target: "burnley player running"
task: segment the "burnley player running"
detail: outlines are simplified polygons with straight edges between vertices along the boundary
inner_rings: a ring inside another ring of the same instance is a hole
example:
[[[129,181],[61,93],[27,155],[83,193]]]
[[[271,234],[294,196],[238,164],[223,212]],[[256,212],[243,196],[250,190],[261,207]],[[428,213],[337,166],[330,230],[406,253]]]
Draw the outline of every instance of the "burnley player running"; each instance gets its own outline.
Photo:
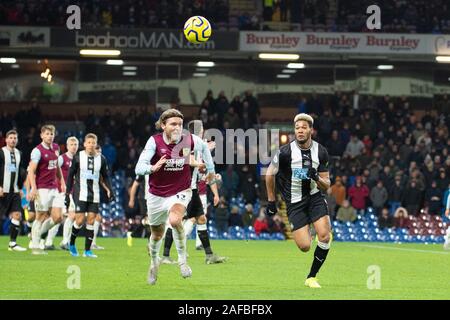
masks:
[[[24,181],[24,170],[21,166],[21,153],[16,147],[18,140],[18,133],[14,130],[6,132],[6,146],[0,149],[0,216],[4,214],[6,216],[11,215],[10,238],[8,250],[11,251],[26,251],[26,249],[18,245],[16,242],[20,227],[21,215],[21,192]]]
[[[58,180],[60,183],[60,188],[64,193],[66,188],[64,179],[61,170],[58,166],[59,146],[53,142],[55,135],[55,127],[52,125],[44,125],[41,129],[41,135],[42,143],[32,150],[31,157],[31,162],[29,166],[28,178],[31,186],[30,200],[35,200],[36,217],[32,227],[32,254],[46,254],[46,252],[39,248],[39,243],[42,234],[44,234],[55,225],[61,222],[62,218],[62,208],[64,205],[58,198]]]
[[[197,225],[197,232],[206,255],[205,262],[209,264],[221,263],[226,261],[226,257],[222,257],[213,253],[210,242],[207,226],[206,212],[207,208],[207,185],[206,181],[202,179],[201,167],[193,167],[191,187],[192,191],[192,197],[187,208],[187,213],[184,225],[186,239],[191,233],[195,222]],[[173,237],[171,228],[167,229],[164,245],[164,253],[162,263],[170,264],[172,262],[169,255]],[[188,123],[188,129],[191,134],[197,136],[202,139],[204,134],[203,123],[199,120],[194,120]],[[208,183],[214,196],[214,206],[217,206],[219,202],[219,193],[214,175],[208,175]],[[193,159],[195,160],[190,164],[201,165],[202,159],[199,152],[194,152]],[[213,143],[213,147],[208,149],[214,149],[215,144]]]
[[[96,151],[97,135],[90,133],[85,136],[84,143],[85,150],[81,151],[73,158],[69,173],[67,180],[67,189],[65,197],[65,204],[68,208],[70,204],[70,195],[74,185],[73,199],[75,204],[76,217],[72,227],[69,249],[71,255],[75,257],[79,255],[75,245],[76,238],[81,228],[86,220],[86,233],[84,257],[94,258],[98,257],[90,251],[94,234],[94,223],[96,216],[99,212],[100,192],[100,179],[102,179],[107,187],[107,195],[108,199],[112,199],[110,177],[109,179],[107,161],[105,157]],[[84,217],[87,213],[87,218]]]
[[[331,229],[326,200],[321,192],[325,192],[330,186],[330,181],[328,169],[328,153],[324,147],[311,139],[313,127],[313,118],[306,114],[299,114],[294,118],[295,134],[296,140],[281,147],[273,159],[266,173],[266,185],[269,202],[266,211],[269,216],[277,213],[275,190],[275,180],[278,189],[287,205],[287,212],[289,220],[292,225],[294,239],[299,249],[304,252],[309,251],[311,246],[311,236],[308,224],[313,224],[318,236],[318,244],[314,253],[314,258],[310,272],[304,284],[311,288],[320,288],[316,275],[323,264],[330,249],[331,237]]]
[[[173,236],[178,255],[178,261],[182,277],[186,278],[192,276],[192,269],[188,266],[185,242],[185,235],[182,222],[192,195],[191,182],[190,155],[193,150],[201,153],[209,173],[214,174],[214,166],[211,155],[206,144],[200,138],[187,133],[182,135],[183,121],[182,113],[174,109],[169,109],[162,113],[156,125],[164,131],[149,138],[141,154],[135,170],[137,175],[145,175],[150,174],[149,185],[150,196],[147,202],[147,210],[150,214],[151,235],[149,245],[151,260],[148,277],[148,283],[152,285],[156,283],[160,262],[159,253],[167,219],[173,229]]]

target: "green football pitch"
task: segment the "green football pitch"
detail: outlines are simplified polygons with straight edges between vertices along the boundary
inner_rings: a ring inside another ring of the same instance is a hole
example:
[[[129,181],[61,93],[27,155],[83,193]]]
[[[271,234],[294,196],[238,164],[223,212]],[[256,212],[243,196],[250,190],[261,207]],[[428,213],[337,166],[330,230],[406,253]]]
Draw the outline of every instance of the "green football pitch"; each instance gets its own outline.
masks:
[[[134,239],[131,247],[127,246],[126,239],[99,239],[98,243],[107,249],[98,251],[98,259],[69,256],[68,252],[59,250],[49,252],[47,256],[34,256],[29,252],[7,252],[8,237],[0,237],[0,299],[152,299],[177,300],[194,299],[211,300],[258,299],[262,300],[297,299],[450,299],[450,277],[448,272],[450,264],[450,252],[443,250],[441,245],[369,243],[349,243],[335,242],[319,275],[321,289],[306,288],[303,284],[310,267],[313,255],[313,250],[305,254],[300,252],[292,241],[211,241],[215,252],[230,258],[225,264],[205,265],[203,251],[196,251],[192,240],[188,241],[189,263],[193,271],[192,278],[182,279],[177,265],[161,265],[157,285],[148,286],[146,282],[149,259],[147,255],[145,239]],[[28,243],[27,239],[23,237],[17,241],[21,244]],[[83,238],[78,240],[79,250],[84,245]],[[176,252],[173,247],[171,255],[176,258]],[[58,237],[54,243],[60,243]]]

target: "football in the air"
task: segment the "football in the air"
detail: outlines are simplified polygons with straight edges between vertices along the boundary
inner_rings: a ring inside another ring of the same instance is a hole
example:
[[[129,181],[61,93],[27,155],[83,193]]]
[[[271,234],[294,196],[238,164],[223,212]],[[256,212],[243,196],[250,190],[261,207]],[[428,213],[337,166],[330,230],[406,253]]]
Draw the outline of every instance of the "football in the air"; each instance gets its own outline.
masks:
[[[197,44],[205,42],[209,39],[212,33],[211,25],[207,19],[201,16],[193,16],[188,19],[185,23],[184,28],[184,34],[187,40],[192,43]]]

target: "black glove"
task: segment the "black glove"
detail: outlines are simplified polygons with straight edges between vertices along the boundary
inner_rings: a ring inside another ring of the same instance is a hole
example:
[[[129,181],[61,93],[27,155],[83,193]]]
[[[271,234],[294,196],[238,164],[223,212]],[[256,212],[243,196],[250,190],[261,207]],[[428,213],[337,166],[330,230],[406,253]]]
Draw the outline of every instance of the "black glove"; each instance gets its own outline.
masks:
[[[111,191],[110,196],[108,199],[109,204],[110,203],[114,201],[115,201],[115,196],[113,192],[112,193]]]
[[[267,216],[273,216],[277,213],[277,209],[276,202],[274,201],[269,201],[266,208],[266,212],[265,212]]]
[[[308,172],[307,174],[308,178],[313,180],[317,182],[319,179],[319,175],[316,169],[314,168],[308,168]]]
[[[71,195],[67,194],[66,193],[64,203],[67,209],[69,208],[70,204],[70,196]]]

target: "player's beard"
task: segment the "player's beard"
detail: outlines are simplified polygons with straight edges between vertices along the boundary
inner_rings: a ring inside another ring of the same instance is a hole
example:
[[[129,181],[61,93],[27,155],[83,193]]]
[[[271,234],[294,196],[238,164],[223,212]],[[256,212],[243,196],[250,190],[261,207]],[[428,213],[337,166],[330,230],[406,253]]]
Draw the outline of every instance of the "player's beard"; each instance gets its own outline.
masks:
[[[181,135],[181,132],[176,130],[175,129],[172,133],[171,131],[170,138],[172,142],[176,142],[180,139]]]

